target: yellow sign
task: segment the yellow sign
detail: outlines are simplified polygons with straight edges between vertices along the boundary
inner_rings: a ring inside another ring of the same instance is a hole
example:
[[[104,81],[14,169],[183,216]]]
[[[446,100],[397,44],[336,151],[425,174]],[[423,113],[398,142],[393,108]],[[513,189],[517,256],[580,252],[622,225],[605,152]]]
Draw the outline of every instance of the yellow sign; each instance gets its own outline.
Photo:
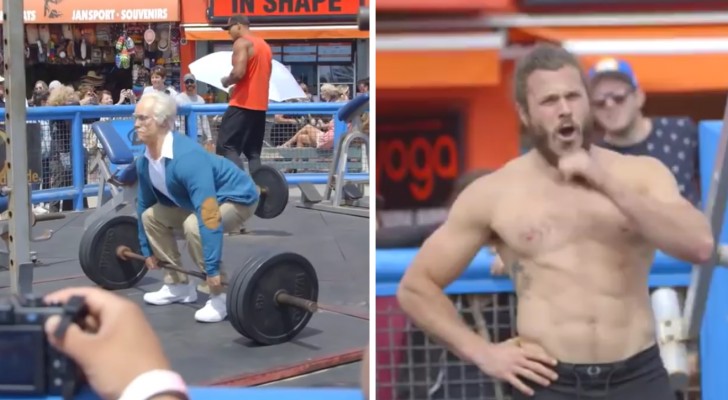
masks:
[[[31,144],[29,141],[28,152],[28,172],[27,177],[29,185],[30,184],[42,183],[42,166],[41,151],[33,151]],[[8,170],[9,172],[7,157],[7,135],[4,130],[0,130],[0,164],[3,166],[0,169],[0,186],[8,186]],[[30,138],[34,132],[30,128],[28,131]]]

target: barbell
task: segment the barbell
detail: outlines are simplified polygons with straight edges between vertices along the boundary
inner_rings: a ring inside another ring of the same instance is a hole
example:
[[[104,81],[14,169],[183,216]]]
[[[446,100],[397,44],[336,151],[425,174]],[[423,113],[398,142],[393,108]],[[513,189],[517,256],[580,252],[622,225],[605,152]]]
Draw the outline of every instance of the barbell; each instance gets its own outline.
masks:
[[[270,345],[289,341],[304,329],[315,312],[325,311],[368,320],[367,316],[350,312],[346,312],[318,303],[319,285],[315,268],[304,256],[290,252],[257,254],[243,263],[242,268],[235,270],[224,284],[227,288],[227,311],[231,325],[242,335],[260,344]],[[133,287],[148,273],[139,247],[137,220],[130,216],[116,216],[93,222],[85,231],[80,244],[79,259],[83,271],[90,280],[109,291]],[[192,271],[162,262],[159,266],[205,280],[207,275],[198,271]]]

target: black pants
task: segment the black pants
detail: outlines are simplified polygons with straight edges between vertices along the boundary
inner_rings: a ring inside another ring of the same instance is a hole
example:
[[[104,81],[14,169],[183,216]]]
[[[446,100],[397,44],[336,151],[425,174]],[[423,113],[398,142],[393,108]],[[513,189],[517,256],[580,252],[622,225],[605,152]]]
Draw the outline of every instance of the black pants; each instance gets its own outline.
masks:
[[[233,106],[229,106],[223,115],[219,129],[216,147],[216,153],[225,157],[232,161],[242,169],[242,162],[240,158],[241,153],[245,154],[249,164],[249,170],[252,174],[260,165],[260,159],[265,132],[266,118],[266,111],[245,109]]]
[[[656,345],[625,360],[613,363],[588,365],[559,363],[554,370],[560,377],[548,387],[544,388],[527,380],[527,384],[535,390],[535,396],[529,397],[522,394],[514,388],[513,400],[586,400],[590,399],[609,400],[675,400],[675,394],[670,385],[669,378],[660,358],[659,347]]]

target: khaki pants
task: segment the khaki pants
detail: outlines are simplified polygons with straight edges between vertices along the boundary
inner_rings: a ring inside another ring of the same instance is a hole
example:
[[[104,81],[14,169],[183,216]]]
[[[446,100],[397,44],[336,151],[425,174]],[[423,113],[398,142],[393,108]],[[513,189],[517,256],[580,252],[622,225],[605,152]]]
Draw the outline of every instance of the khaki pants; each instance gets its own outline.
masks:
[[[197,217],[193,212],[177,207],[170,207],[157,203],[142,214],[142,222],[153,254],[160,260],[181,267],[181,256],[178,249],[175,231],[182,231],[186,240],[189,254],[200,271],[205,272],[205,262]],[[244,224],[254,213],[258,202],[250,206],[232,203],[219,204],[223,233],[239,232]],[[164,283],[169,284],[188,283],[188,275],[171,270],[165,269]],[[205,281],[198,287],[201,292],[210,293]],[[222,281],[226,281],[226,276],[221,262],[220,267],[220,276]]]

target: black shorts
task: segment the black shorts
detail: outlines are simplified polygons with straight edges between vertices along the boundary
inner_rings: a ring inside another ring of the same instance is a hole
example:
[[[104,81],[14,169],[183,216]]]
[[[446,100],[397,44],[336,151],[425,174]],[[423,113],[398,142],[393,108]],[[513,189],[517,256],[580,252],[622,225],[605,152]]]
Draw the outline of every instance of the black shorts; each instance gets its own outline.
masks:
[[[243,153],[249,159],[260,156],[262,149],[264,139],[266,123],[266,111],[245,109],[233,106],[229,106],[223,115],[219,129],[217,142],[218,152],[223,149],[228,150],[235,150],[238,154]]]
[[[573,364],[559,363],[555,368],[555,372],[559,375],[558,379],[546,388],[525,379],[526,384],[535,390],[534,397],[525,396],[513,387],[513,400],[640,400],[675,400],[676,396],[671,387],[667,372],[663,365],[657,344],[623,361],[605,364]]]

